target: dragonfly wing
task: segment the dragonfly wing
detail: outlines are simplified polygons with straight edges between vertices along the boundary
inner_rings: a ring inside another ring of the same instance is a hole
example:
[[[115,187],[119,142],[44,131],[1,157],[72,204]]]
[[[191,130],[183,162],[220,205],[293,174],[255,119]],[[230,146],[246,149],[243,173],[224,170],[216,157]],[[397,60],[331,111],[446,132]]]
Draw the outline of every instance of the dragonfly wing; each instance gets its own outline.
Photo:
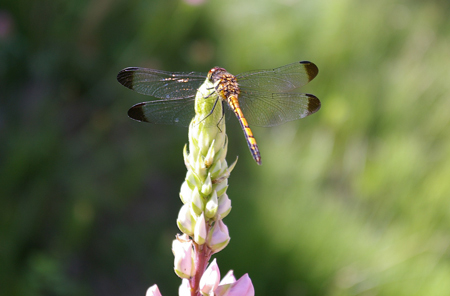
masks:
[[[261,126],[266,127],[279,125],[289,121],[300,119],[317,112],[321,106],[320,100],[312,94],[292,93],[270,93],[254,91],[242,91],[239,97],[239,101],[242,111],[250,125]]]
[[[123,85],[141,94],[147,95],[162,99],[179,99],[194,96],[200,86],[206,78],[206,74],[195,72],[169,72],[144,68],[134,67],[122,69],[117,76],[117,80]]]
[[[290,91],[306,84],[317,76],[318,72],[318,68],[314,63],[306,61],[302,61],[269,70],[259,70],[243,73],[236,76],[240,87],[243,88],[252,89],[262,91],[277,93]]]
[[[171,124],[175,125],[188,126],[195,114],[194,108],[195,96],[189,96],[191,97],[180,99],[158,100],[147,102],[139,103],[131,107],[128,112],[129,117],[135,120],[158,124]]]

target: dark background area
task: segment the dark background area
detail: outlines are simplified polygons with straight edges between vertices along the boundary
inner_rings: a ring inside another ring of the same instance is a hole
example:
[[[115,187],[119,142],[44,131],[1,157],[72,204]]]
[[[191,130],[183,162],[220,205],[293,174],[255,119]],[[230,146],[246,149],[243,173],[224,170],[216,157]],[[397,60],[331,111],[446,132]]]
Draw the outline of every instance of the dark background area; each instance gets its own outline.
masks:
[[[139,66],[171,71],[206,71],[218,65],[235,74],[256,69],[272,68],[307,59],[319,66],[319,76],[302,90],[320,97],[323,108],[313,116],[277,127],[252,129],[260,147],[263,165],[255,165],[235,118],[228,120],[229,162],[240,159],[229,180],[233,210],[224,222],[228,225],[231,237],[230,245],[216,256],[223,275],[232,268],[237,278],[248,272],[258,295],[450,295],[450,66],[450,6],[448,1],[359,1],[355,0],[279,1],[209,1],[195,4],[183,1],[117,0],[45,1],[5,0],[0,6],[0,295],[144,295],[147,288],[156,283],[164,295],[175,295],[181,280],[174,275],[171,242],[179,231],[175,223],[181,203],[177,195],[186,173],[181,152],[187,140],[187,129],[138,123],[127,118],[128,107],[150,99],[122,87],[115,79],[122,67]]]

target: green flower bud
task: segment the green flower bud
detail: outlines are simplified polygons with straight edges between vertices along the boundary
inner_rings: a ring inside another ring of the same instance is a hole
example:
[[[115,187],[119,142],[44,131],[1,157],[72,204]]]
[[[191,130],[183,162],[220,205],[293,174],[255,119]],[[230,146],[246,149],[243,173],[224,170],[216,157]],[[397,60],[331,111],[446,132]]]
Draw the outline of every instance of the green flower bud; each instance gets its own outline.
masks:
[[[194,233],[195,222],[195,218],[192,216],[191,211],[189,204],[184,204],[180,210],[179,213],[177,220],[177,224],[180,230],[181,231],[186,234],[190,236],[192,236]]]
[[[218,196],[220,196],[225,193],[228,187],[228,182],[226,178],[225,180],[224,180],[216,185],[215,190],[216,191]]]
[[[213,139],[212,143],[205,157],[205,166],[208,168],[213,164],[214,160],[215,152],[214,147],[215,139]]]
[[[175,272],[180,278],[184,278],[188,279],[195,275],[195,270],[193,249],[193,244],[191,240],[185,240],[181,237],[177,237],[173,242],[172,246],[172,250],[174,255],[174,268]]]
[[[222,250],[228,244],[230,239],[228,229],[226,225],[224,224],[222,220],[217,220],[214,225],[211,229],[208,235],[206,242],[209,247],[213,252],[214,253],[216,253]]]
[[[180,191],[179,195],[181,200],[183,203],[184,204],[188,203],[192,199],[192,195],[193,191],[192,190],[189,186],[186,180],[182,185]]]
[[[218,219],[222,219],[221,220],[227,216],[231,210],[231,201],[226,193],[224,193],[218,200],[218,208],[217,213]]]
[[[206,242],[205,241],[207,234],[205,218],[203,213],[202,213],[196,222],[196,225],[194,231],[194,240],[198,245],[202,245]]]
[[[198,190],[198,188],[195,188],[192,193],[191,206],[192,209],[195,214],[195,215],[200,216],[204,209],[204,204],[203,199],[200,194]]]
[[[204,196],[207,196],[211,194],[212,190],[212,183],[210,174],[208,174],[202,186],[201,191]]]
[[[211,219],[215,217],[218,209],[219,208],[219,204],[216,191],[213,191],[211,197],[206,204],[205,209],[205,216],[209,219]]]

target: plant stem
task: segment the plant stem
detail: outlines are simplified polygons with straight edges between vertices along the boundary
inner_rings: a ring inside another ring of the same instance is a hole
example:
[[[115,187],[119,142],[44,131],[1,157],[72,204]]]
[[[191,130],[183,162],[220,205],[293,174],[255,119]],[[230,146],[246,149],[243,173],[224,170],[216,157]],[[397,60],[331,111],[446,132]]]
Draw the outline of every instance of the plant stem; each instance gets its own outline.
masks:
[[[201,278],[205,270],[212,255],[212,251],[208,247],[206,244],[200,245],[194,242],[194,261],[196,273],[190,280],[191,292],[191,296],[202,296],[199,290],[199,286]]]

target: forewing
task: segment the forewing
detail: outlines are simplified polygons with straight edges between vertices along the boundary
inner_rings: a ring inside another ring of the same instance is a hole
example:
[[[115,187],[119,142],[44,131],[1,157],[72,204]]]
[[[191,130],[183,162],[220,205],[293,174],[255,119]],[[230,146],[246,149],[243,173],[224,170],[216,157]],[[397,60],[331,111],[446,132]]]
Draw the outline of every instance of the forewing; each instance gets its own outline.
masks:
[[[314,63],[306,61],[301,61],[270,70],[259,70],[243,73],[236,76],[238,81],[239,86],[243,89],[256,90],[275,93],[287,92],[306,84],[317,76],[318,72],[318,68]]]
[[[188,126],[195,114],[194,107],[195,98],[191,96],[190,98],[178,99],[161,100],[139,103],[131,107],[128,112],[129,117],[138,121],[141,121],[158,124],[171,124],[175,125]]]
[[[144,68],[134,67],[129,67],[120,71],[117,76],[117,80],[123,85],[141,94],[147,95],[162,99],[173,99],[190,98],[195,96],[197,90],[206,78],[206,73],[190,72],[169,72]]]
[[[316,112],[320,109],[321,105],[320,100],[312,94],[292,93],[270,93],[254,91],[241,92],[239,98],[240,106],[243,112],[243,113],[250,125],[267,127],[274,126],[290,121],[303,118]]]

